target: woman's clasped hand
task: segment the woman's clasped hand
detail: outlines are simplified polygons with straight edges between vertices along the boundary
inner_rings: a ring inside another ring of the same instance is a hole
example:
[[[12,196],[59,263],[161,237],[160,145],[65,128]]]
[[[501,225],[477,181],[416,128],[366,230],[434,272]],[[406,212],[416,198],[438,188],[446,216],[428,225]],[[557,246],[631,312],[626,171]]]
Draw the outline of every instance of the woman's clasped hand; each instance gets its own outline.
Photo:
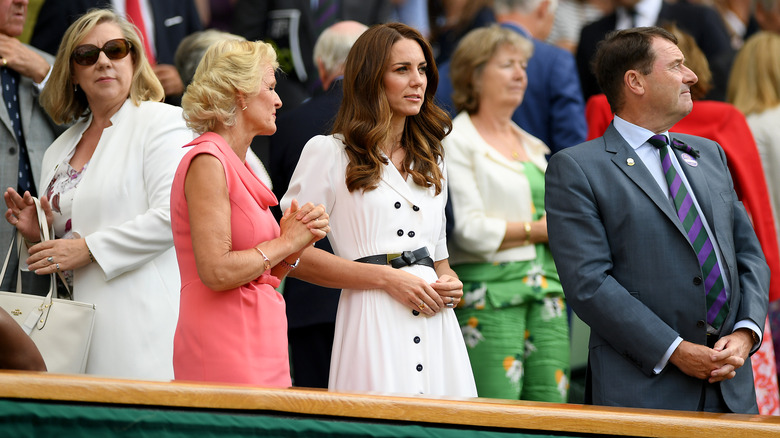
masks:
[[[297,201],[293,200],[290,207],[286,210],[280,222],[280,237],[285,239],[290,243],[291,247],[298,248],[304,248],[325,237],[330,230],[329,223],[329,217],[325,210],[324,206],[320,204],[316,206],[310,202],[299,207]]]

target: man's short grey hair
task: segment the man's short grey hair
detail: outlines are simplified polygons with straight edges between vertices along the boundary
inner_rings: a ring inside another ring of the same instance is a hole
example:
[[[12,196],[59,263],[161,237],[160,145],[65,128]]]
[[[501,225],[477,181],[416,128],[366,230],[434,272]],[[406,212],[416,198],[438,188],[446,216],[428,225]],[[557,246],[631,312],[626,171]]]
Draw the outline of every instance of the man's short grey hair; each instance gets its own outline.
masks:
[[[765,11],[771,11],[776,10],[776,9],[779,3],[780,5],[780,0],[757,0],[757,1]]]
[[[541,3],[546,0],[494,0],[493,4],[494,11],[497,15],[506,14],[513,12],[517,12],[525,14],[529,14],[536,10]],[[558,0],[547,0],[550,4],[550,12],[554,13],[557,8]]]
[[[340,24],[337,23],[323,31],[316,41],[313,51],[313,59],[316,65],[318,60],[321,60],[325,69],[328,74],[332,74],[343,67],[349,52],[354,43],[367,27],[360,28],[357,25],[350,33],[333,28]]]
[[[215,42],[225,40],[245,40],[244,37],[213,29],[206,29],[208,30],[194,32],[183,39],[180,43],[174,55],[174,64],[180,76],[185,87],[191,82],[198,65],[203,57],[207,49]]]

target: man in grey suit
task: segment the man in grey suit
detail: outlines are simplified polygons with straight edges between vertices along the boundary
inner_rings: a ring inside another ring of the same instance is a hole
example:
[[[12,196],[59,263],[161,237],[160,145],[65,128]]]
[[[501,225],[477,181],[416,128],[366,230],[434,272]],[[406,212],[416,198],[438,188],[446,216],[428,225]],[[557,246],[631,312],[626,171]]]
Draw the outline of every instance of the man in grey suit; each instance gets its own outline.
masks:
[[[546,203],[549,243],[569,305],[591,329],[585,402],[601,405],[720,412],[758,413],[749,355],[759,348],[767,311],[769,270],[747,214],[735,193],[723,150],[716,143],[702,138],[667,131],[693,109],[689,89],[698,79],[686,66],[674,36],[658,27],[628,29],[610,34],[599,47],[594,64],[598,80],[616,116],[604,136],[554,154],[546,173]]]
[[[53,141],[59,132],[38,103],[39,88],[49,72],[53,57],[21,43],[15,38],[22,33],[27,11],[27,0],[7,0],[0,3],[0,69],[3,91],[0,95],[0,101],[3,105],[0,110],[0,187],[4,192],[7,187],[12,187],[22,193],[27,190],[36,195],[36,187],[40,192],[46,188],[37,187],[43,155],[46,149]],[[3,258],[15,235],[15,228],[3,219],[0,224],[0,250]],[[6,274],[7,281],[2,281],[2,290],[8,290],[15,282],[16,275]],[[16,263],[9,267],[9,272],[16,272]]]

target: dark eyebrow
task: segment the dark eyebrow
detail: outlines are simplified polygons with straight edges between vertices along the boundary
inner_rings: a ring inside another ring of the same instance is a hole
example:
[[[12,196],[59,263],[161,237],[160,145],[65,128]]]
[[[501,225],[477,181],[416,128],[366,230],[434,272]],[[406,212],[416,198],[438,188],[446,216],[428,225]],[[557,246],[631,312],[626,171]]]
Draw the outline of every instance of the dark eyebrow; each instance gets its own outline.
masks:
[[[411,62],[407,61],[401,61],[403,62],[398,62],[391,64],[394,66],[411,66],[412,64]],[[419,65],[427,65],[428,63],[427,61],[423,61],[418,64]]]

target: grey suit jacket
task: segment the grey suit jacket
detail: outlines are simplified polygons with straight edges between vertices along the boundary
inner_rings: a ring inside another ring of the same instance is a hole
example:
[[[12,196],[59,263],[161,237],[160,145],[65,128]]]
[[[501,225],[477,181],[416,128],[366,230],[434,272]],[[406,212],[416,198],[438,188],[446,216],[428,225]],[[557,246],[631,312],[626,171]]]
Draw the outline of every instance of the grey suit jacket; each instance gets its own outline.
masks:
[[[701,269],[669,198],[660,188],[640,159],[611,124],[604,136],[558,153],[551,158],[546,174],[546,205],[550,246],[568,302],[572,308],[591,328],[589,351],[589,394],[594,404],[696,411],[703,381],[687,376],[670,363],[656,376],[652,370],[678,335],[688,342],[706,344],[706,304]],[[769,270],[745,210],[735,194],[723,151],[714,141],[675,132],[671,137],[683,141],[702,153],[695,167],[680,161],[699,203],[720,247],[731,288],[730,312],[721,330],[723,334],[732,333],[735,322],[746,319],[763,328],[767,310]],[[751,365],[749,359],[733,378],[720,384],[723,396],[730,409],[736,412],[757,412]]]
[[[44,152],[62,130],[55,125],[38,103],[39,91],[31,79],[20,75],[20,80],[18,88],[18,95],[23,132],[36,185],[40,177],[41,168]],[[18,171],[19,149],[9,116],[1,94],[0,100],[3,104],[0,110],[0,185],[3,192],[9,187],[16,189],[18,180]],[[3,217],[0,223],[0,250],[4,258],[7,250],[16,232],[15,227],[11,226]],[[50,55],[30,47],[45,58],[52,65],[54,60]],[[39,192],[46,188],[36,187]],[[1,211],[5,212],[5,203]]]

